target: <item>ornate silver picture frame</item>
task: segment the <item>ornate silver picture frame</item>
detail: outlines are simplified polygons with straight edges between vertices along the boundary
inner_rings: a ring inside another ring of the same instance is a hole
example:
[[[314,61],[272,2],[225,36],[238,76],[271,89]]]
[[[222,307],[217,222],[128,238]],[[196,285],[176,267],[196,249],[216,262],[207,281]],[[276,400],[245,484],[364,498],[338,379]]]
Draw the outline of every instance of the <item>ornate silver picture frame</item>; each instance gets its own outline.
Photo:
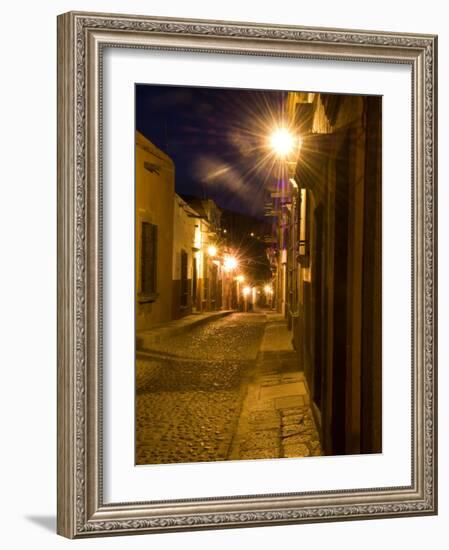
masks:
[[[427,515],[437,513],[437,271],[436,194],[437,116],[437,36],[428,35],[314,28],[215,21],[200,21],[139,16],[69,12],[58,17],[58,512],[57,531],[68,538],[174,531]],[[106,367],[103,358],[103,217],[103,56],[106,48],[135,49],[243,56],[396,64],[407,65],[411,70],[411,221],[411,310],[403,314],[411,317],[411,352],[404,359],[411,367],[410,406],[411,451],[410,456],[411,481],[409,485],[320,491],[271,493],[260,483],[260,493],[242,496],[225,495],[203,498],[154,499],[150,491],[145,502],[106,502],[104,498],[104,464],[103,427],[106,412],[103,407],[103,374]]]

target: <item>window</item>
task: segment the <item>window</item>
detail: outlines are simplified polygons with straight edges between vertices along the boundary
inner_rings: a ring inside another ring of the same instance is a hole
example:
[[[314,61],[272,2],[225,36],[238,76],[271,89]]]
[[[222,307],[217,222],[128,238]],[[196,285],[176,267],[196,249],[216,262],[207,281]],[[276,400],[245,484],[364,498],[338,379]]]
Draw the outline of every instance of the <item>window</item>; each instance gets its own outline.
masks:
[[[148,222],[142,222],[141,239],[141,297],[148,298],[150,302],[156,300],[157,284],[157,234],[158,236],[157,226]]]

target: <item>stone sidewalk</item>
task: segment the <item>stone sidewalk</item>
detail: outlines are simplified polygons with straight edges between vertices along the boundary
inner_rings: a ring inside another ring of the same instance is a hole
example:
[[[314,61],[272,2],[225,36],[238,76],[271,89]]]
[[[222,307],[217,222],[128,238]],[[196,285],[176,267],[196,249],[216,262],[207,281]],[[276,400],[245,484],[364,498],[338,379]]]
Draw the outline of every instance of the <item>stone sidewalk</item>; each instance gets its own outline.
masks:
[[[182,334],[198,326],[221,318],[231,314],[235,310],[222,310],[213,312],[199,313],[195,313],[187,316],[180,319],[156,325],[148,330],[141,330],[136,332],[136,351],[143,351],[147,349],[151,349],[152,344],[156,344],[169,338],[175,336]]]
[[[233,440],[229,459],[289,458],[322,455],[319,437],[310,406],[310,401],[303,374],[298,367],[298,359],[291,342],[291,333],[287,329],[285,320],[278,314],[268,314],[268,320],[257,361],[254,377],[251,381],[244,401],[236,434]]]

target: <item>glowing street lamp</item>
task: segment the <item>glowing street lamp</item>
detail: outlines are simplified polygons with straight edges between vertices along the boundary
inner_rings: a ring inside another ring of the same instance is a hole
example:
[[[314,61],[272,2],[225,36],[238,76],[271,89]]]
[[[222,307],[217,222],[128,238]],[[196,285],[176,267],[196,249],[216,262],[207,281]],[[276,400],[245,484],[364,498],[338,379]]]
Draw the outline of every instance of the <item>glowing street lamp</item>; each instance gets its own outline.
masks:
[[[226,271],[231,271],[237,268],[238,264],[237,260],[235,257],[231,256],[227,256],[224,260],[224,267]]]
[[[240,283],[244,282],[245,278],[244,275],[239,275],[236,277],[236,281],[239,283]]]
[[[264,292],[268,295],[272,293],[272,287],[269,285],[265,285],[264,290]]]
[[[295,138],[289,130],[285,128],[277,128],[271,135],[270,140],[270,144],[275,153],[280,157],[284,157],[289,154],[292,150],[294,146],[295,142]]]
[[[217,254],[217,248],[215,246],[211,245],[212,246],[209,246],[207,251],[209,256],[211,257],[215,257]]]

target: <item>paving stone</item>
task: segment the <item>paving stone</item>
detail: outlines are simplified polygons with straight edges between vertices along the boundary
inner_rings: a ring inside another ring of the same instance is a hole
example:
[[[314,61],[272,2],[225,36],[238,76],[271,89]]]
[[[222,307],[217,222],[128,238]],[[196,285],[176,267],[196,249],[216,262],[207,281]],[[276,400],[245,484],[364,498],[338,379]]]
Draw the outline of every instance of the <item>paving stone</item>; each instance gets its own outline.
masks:
[[[310,430],[315,429],[315,425],[314,421],[310,418],[304,418],[304,420],[303,421],[299,423],[300,429],[302,431]]]
[[[278,376],[265,376],[267,377],[262,377],[260,381],[260,386],[265,387],[276,385],[280,383],[280,377]]]
[[[251,431],[272,430],[280,430],[281,426],[280,422],[280,418],[279,420],[267,422],[248,422],[249,428]]]
[[[262,431],[251,433],[247,435],[240,445],[242,451],[246,451],[250,450],[277,447],[279,444],[280,438],[278,430],[265,430]]]
[[[299,444],[295,444],[283,445],[283,450],[282,455],[286,458],[301,457],[305,457],[310,456],[310,451],[306,444],[300,443]]]
[[[279,447],[270,447],[268,448],[260,449],[256,449],[241,451],[239,458],[243,460],[258,459],[272,459],[281,457]]]
[[[300,427],[298,423],[294,424],[291,424],[286,426],[282,426],[282,437],[293,436],[291,435],[296,434],[300,433]]]
[[[304,413],[301,413],[297,414],[291,414],[284,416],[282,416],[282,420],[281,421],[283,426],[294,425],[296,425],[300,423],[304,420]]]
[[[307,410],[306,406],[301,405],[303,406],[298,406],[294,407],[290,406],[283,407],[281,413],[283,417],[295,414],[305,414]]]
[[[296,375],[285,375],[283,376],[282,377],[282,382],[285,383],[297,382],[301,382],[304,380],[302,376]]]
[[[261,399],[275,399],[279,402],[279,398],[286,399],[295,399],[305,394],[306,390],[305,386],[303,382],[296,382],[292,383],[288,383],[273,385],[269,387],[262,387],[260,395]],[[299,402],[303,403],[304,401],[302,398]]]
[[[285,409],[299,407],[304,406],[304,396],[300,395],[296,395],[292,396],[279,397],[274,400],[274,405],[276,409]]]
[[[271,399],[268,399],[264,400],[260,400],[255,404],[254,405],[254,411],[261,412],[267,411],[268,412],[272,412],[277,414],[277,410],[275,405],[275,401]]]
[[[310,433],[303,433],[291,435],[292,436],[283,437],[283,442],[287,444],[293,439],[293,441],[296,436],[299,438],[295,441],[308,444],[310,448],[312,442],[316,440],[317,434],[316,432],[312,431],[308,432]]]
[[[248,413],[248,422],[280,422],[280,417],[277,411],[263,410],[256,411]]]
[[[282,438],[282,443],[284,446],[287,445],[294,445],[306,443],[310,441],[316,437],[315,434],[311,433],[309,434],[297,434]]]

